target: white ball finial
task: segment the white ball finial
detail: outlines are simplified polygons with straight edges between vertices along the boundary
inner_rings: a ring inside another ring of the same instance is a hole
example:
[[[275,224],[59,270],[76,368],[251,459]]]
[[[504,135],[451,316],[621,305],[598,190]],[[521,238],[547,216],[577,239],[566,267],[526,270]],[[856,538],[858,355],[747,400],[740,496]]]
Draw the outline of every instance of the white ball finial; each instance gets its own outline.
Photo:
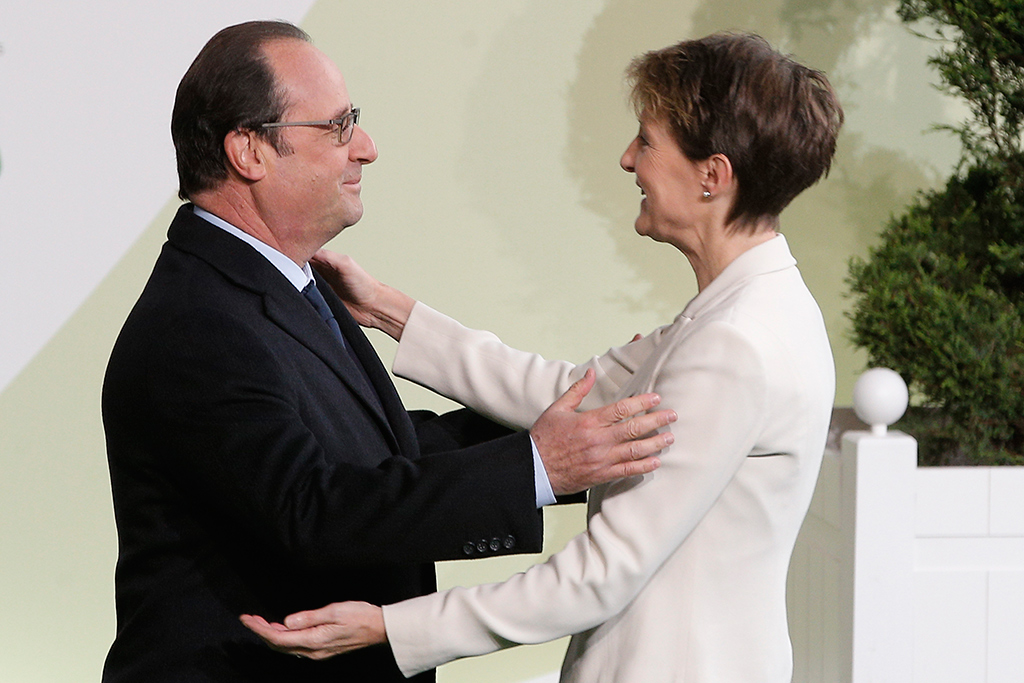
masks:
[[[858,379],[853,390],[854,409],[859,419],[871,426],[872,433],[877,436],[885,436],[888,426],[899,420],[905,412],[908,405],[909,395],[907,385],[899,374],[889,368],[874,368],[866,371]]]

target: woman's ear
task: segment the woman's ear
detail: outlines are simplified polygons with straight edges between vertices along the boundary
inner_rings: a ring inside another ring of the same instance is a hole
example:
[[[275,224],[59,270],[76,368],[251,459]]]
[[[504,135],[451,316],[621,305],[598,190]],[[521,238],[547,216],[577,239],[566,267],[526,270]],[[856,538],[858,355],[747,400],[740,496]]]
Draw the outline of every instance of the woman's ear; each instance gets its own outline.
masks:
[[[250,181],[258,181],[267,175],[265,152],[265,143],[255,132],[247,130],[233,130],[226,135],[224,141],[225,153],[232,168],[243,178]]]
[[[731,191],[735,182],[735,178],[730,160],[723,154],[717,153],[702,162],[704,179],[702,185],[705,192],[710,192],[713,196],[722,194]]]

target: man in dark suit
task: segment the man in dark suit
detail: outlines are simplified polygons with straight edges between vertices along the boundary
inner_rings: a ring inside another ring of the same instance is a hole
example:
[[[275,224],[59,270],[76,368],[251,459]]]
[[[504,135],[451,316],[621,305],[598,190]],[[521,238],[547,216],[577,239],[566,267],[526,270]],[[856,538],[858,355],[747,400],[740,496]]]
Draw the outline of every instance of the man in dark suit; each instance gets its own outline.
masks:
[[[278,618],[301,609],[353,598],[381,605],[435,590],[433,561],[539,551],[543,534],[539,504],[613,478],[649,471],[658,463],[646,457],[666,445],[666,434],[631,440],[669,422],[672,414],[656,412],[623,420],[653,407],[656,397],[636,397],[591,413],[574,412],[588,382],[572,389],[527,432],[512,434],[464,410],[441,417],[405,411],[387,373],[344,306],[309,269],[308,261],[322,245],[361,217],[360,170],[378,155],[372,141],[360,127],[339,70],[295,26],[276,22],[254,22],[224,29],[206,45],[179,85],[171,122],[183,200],[153,273],[111,352],[103,393],[103,411],[119,544],[116,589],[118,629],[103,672],[106,683],[177,681],[403,681],[387,647],[320,663],[272,652],[238,621],[243,612]]]

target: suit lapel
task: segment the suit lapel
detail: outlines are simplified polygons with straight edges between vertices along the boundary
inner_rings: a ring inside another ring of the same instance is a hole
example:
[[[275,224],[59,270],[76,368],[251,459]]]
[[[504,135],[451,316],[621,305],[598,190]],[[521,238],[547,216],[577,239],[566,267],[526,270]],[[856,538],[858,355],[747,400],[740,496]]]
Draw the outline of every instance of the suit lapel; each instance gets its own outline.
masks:
[[[352,317],[348,310],[330,287],[319,275],[315,275],[317,285],[335,316],[345,338],[359,362],[377,395],[387,421],[392,428],[404,453],[412,454],[418,452],[418,444],[414,430],[392,380],[372,345],[358,324]]]
[[[394,452],[415,456],[415,436],[411,442],[413,450],[409,450],[411,425],[392,384],[371,346],[336,296],[325,286],[321,289],[348,339],[353,339],[353,348],[364,365],[378,395],[380,403],[370,395],[358,369],[313,308],[274,266],[249,245],[195,215],[189,203],[180,208],[168,232],[168,239],[171,243],[205,261],[238,286],[262,295],[265,313],[270,320],[317,356],[349,389],[381,427],[382,432]],[[347,327],[354,327],[356,334],[352,334]]]
[[[289,282],[288,288],[264,293],[265,310],[268,318],[316,355],[343,381],[369,412],[386,424],[387,419],[380,405],[370,393],[370,389],[362,379],[359,370],[313,308]]]

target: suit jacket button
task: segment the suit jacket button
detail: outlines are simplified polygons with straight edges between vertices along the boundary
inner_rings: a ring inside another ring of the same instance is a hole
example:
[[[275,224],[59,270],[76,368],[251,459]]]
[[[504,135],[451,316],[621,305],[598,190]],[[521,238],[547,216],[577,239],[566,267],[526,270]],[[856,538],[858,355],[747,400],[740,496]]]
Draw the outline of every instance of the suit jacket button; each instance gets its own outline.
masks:
[[[481,554],[487,551],[488,545],[485,540],[482,540],[477,543],[476,548]]]
[[[489,546],[491,551],[496,552],[500,550],[502,546],[502,541],[496,537],[491,539]]]
[[[463,548],[464,554],[468,555],[472,555],[474,551],[474,545],[471,543],[466,543]]]
[[[512,549],[515,545],[515,540],[514,536],[510,535],[506,536],[503,542],[505,549]]]

